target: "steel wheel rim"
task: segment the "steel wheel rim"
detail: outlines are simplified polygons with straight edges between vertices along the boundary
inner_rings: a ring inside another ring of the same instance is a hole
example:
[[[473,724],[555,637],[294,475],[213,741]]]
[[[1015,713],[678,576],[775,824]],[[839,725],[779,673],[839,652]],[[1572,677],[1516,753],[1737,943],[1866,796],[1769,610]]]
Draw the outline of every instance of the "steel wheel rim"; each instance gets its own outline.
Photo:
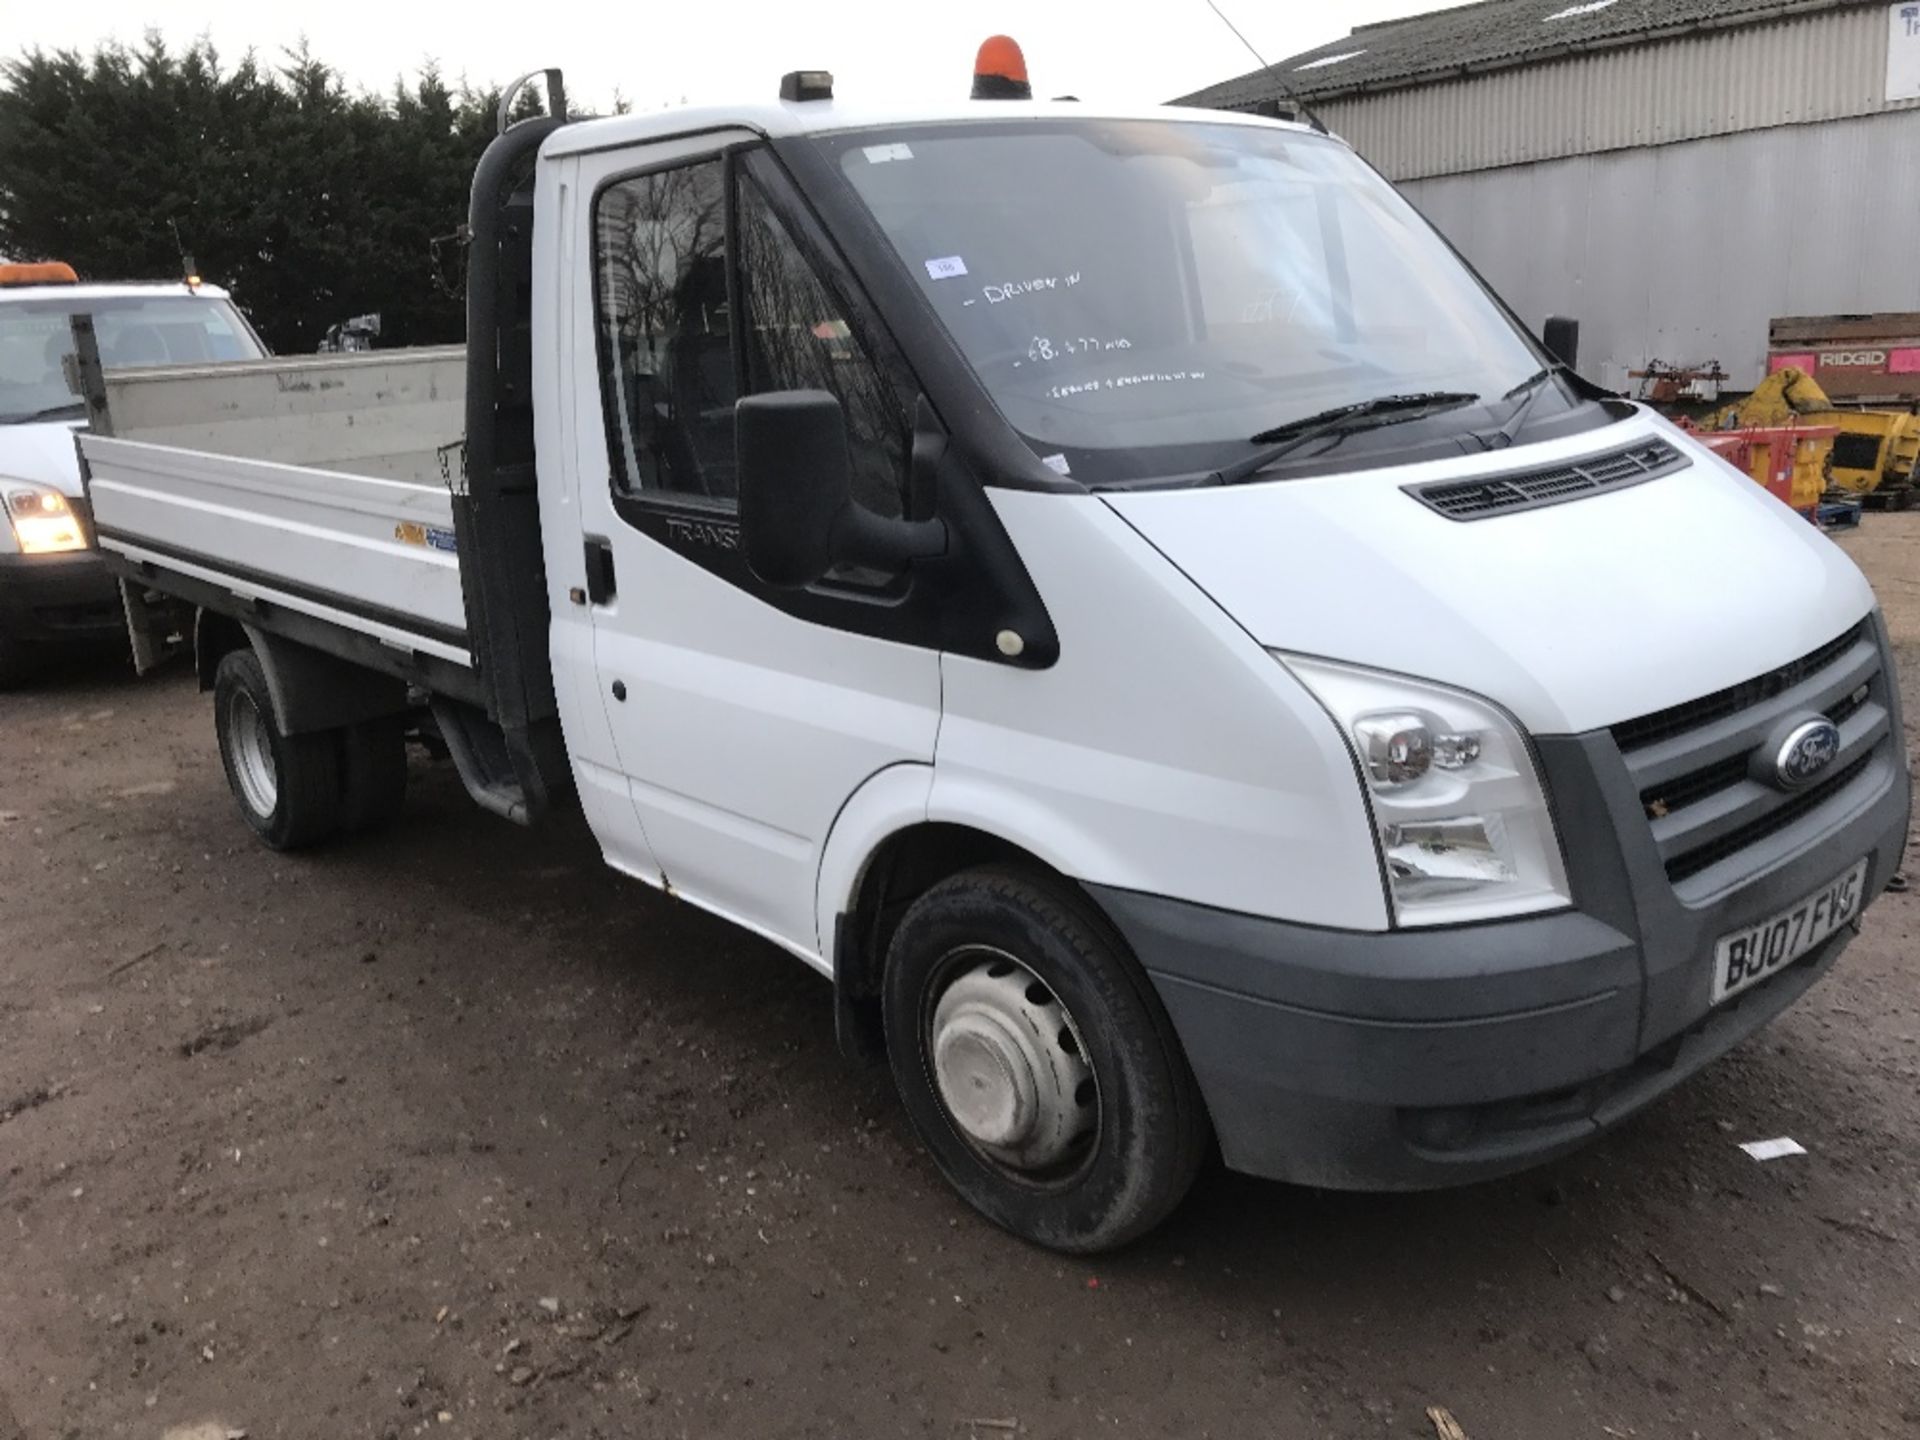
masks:
[[[1078,1024],[1057,994],[1029,967],[1004,950],[972,944],[957,948],[943,958],[930,991],[923,1031],[924,1055],[935,1096],[954,1133],[981,1159],[1024,1183],[1041,1184],[1063,1180],[1085,1167],[1096,1149],[1103,1122],[1100,1090]]]
[[[272,815],[277,805],[278,783],[272,743],[266,720],[250,696],[243,691],[236,691],[228,699],[227,726],[235,776],[245,802],[256,814],[264,818]]]

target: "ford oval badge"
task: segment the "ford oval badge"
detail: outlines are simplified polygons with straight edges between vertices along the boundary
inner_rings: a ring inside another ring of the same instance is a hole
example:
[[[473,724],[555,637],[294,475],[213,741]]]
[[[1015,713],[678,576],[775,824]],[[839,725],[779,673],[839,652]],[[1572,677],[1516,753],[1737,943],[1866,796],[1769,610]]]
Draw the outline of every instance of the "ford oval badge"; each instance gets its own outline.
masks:
[[[1828,719],[1821,718],[1797,726],[1786,737],[1774,760],[1775,778],[1780,787],[1787,790],[1799,790],[1815,782],[1832,764],[1839,754],[1841,737],[1838,727]]]

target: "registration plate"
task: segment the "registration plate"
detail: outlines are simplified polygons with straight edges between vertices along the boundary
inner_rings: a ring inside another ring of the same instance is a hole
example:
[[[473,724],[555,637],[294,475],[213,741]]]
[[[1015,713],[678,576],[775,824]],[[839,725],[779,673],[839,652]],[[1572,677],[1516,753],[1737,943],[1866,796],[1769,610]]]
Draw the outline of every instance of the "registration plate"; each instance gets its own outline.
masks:
[[[1862,861],[1840,878],[1808,896],[1790,908],[1758,924],[1721,938],[1716,944],[1712,999],[1714,1005],[1756,984],[1810,951],[1859,914],[1868,862]]]

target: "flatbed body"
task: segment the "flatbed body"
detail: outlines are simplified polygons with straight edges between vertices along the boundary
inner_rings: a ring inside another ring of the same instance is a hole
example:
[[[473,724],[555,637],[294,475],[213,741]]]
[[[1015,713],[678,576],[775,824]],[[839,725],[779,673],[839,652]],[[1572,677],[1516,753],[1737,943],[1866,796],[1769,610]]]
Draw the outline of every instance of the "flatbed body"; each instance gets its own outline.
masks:
[[[218,367],[107,373],[106,395],[112,433],[88,434],[82,441],[99,546],[135,566],[163,569],[228,589],[237,605],[279,607],[368,636],[384,645],[472,667],[452,508],[463,423],[465,354],[457,348],[265,360]]]

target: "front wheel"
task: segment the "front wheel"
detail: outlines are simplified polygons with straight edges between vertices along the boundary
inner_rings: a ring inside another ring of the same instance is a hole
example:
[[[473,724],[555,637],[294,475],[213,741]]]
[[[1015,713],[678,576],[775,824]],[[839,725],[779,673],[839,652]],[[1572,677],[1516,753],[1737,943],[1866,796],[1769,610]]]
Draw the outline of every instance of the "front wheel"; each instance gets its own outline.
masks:
[[[224,655],[216,671],[214,695],[218,743],[229,785],[248,824],[270,848],[284,851],[305,848],[330,838],[340,825],[341,780],[336,736],[329,732],[288,736],[280,731],[263,668],[253,651],[242,649]]]
[[[890,945],[884,992],[884,1021],[893,1073],[909,1115],[948,1180],[970,1204],[1000,1226],[1041,1246],[1069,1253],[1092,1253],[1122,1246],[1160,1224],[1184,1198],[1204,1157],[1210,1132],[1198,1088],[1152,985],[1099,911],[1063,881],[989,867],[963,873],[932,888],[907,911]]]

